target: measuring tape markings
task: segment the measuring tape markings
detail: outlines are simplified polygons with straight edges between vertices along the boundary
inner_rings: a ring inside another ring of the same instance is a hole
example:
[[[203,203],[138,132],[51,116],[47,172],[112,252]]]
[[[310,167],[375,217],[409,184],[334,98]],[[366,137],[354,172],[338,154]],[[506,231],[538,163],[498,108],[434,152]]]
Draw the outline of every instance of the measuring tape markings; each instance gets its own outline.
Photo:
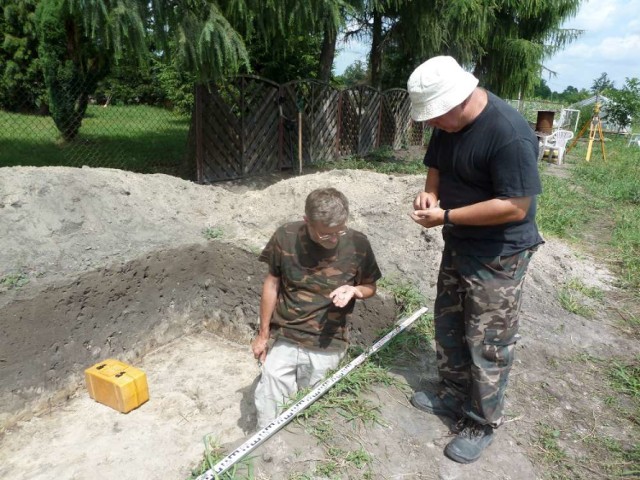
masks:
[[[247,454],[252,451],[293,419],[301,411],[314,402],[332,386],[347,375],[351,371],[364,362],[368,357],[376,352],[390,340],[410,325],[427,311],[427,307],[422,307],[410,316],[397,322],[394,328],[355,359],[318,385],[314,389],[284,412],[273,421],[255,434],[248,440],[229,454],[212,468],[200,475],[196,480],[214,480]]]

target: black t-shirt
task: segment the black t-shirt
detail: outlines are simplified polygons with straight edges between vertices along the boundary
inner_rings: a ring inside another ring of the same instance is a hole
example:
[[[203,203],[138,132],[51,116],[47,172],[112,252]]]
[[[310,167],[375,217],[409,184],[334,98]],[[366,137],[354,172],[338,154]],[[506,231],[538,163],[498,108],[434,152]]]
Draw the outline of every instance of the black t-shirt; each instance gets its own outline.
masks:
[[[457,225],[443,229],[446,245],[460,254],[483,256],[504,256],[514,254],[543,242],[535,225],[536,197],[542,190],[537,167],[538,147],[537,137],[524,118],[512,107],[488,91],[488,104],[472,123],[459,132],[449,133],[435,128],[424,159],[424,165],[439,170],[439,201],[442,209],[453,209],[496,198],[533,197],[528,213],[522,221],[493,226],[463,226]]]

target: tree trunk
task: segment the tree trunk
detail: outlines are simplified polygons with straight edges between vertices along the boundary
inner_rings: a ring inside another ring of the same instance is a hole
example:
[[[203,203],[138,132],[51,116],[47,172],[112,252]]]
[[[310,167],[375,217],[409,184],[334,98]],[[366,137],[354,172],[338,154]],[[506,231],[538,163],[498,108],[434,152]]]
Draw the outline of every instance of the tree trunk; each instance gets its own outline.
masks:
[[[325,27],[320,58],[319,73],[318,79],[325,82],[329,82],[331,78],[332,69],[335,53],[337,38],[337,30]]]
[[[377,89],[381,88],[382,72],[382,14],[375,9],[373,13],[372,38],[372,43],[370,57],[371,86]]]

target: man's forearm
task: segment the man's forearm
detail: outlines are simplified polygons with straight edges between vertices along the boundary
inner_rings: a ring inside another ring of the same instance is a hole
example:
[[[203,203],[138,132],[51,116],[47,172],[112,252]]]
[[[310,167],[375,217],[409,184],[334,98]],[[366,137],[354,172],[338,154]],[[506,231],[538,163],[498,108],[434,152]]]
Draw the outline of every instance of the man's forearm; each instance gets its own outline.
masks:
[[[376,293],[377,287],[375,283],[370,283],[372,284],[363,284],[355,286],[355,287],[362,295],[361,299],[364,299],[372,297]]]
[[[268,339],[269,337],[271,319],[276,305],[279,288],[279,278],[269,274],[264,282],[263,287],[260,305],[260,323],[258,336],[264,339]]]
[[[510,222],[522,220],[526,215],[531,203],[531,197],[519,197],[521,198],[497,199],[493,199],[471,205],[450,210],[449,215],[449,219],[451,223],[459,225],[473,225],[477,226],[498,225]]]

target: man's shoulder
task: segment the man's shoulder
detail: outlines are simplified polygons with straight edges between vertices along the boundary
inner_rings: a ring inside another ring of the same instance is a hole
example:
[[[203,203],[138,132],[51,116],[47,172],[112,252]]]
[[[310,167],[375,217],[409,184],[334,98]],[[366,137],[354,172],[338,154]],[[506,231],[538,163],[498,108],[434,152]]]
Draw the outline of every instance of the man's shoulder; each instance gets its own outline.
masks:
[[[370,242],[366,234],[357,230],[350,230],[350,234],[351,244],[354,252],[359,256],[368,256],[372,251],[372,247]]]
[[[288,236],[297,235],[302,227],[304,226],[304,221],[296,221],[294,222],[289,222],[281,225],[275,230],[275,235],[280,236]]]
[[[370,243],[368,238],[366,234],[360,231],[354,229],[350,229],[350,232],[352,236],[353,241],[356,242],[364,243],[368,244]]]
[[[506,120],[507,124],[514,125],[521,127],[525,126],[529,129],[531,129],[525,117],[513,106],[503,99],[490,92],[487,92],[489,105],[490,105],[496,110],[494,111]]]
[[[525,139],[532,142],[537,141],[533,130],[523,115],[517,109],[501,98],[490,92],[487,92],[492,112],[491,118],[487,118],[490,124],[491,131],[496,135],[502,137],[507,140],[510,139]]]

